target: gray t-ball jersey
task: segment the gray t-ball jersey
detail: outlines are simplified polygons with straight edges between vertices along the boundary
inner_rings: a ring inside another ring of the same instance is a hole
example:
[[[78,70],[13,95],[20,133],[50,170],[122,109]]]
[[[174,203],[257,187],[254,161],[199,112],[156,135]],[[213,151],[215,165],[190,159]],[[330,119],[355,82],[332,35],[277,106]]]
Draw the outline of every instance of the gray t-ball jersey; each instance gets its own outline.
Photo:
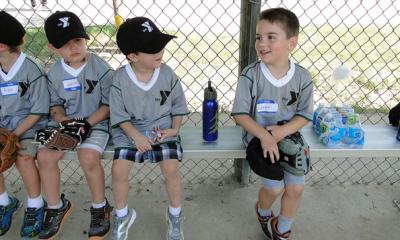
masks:
[[[244,69],[239,77],[231,116],[245,114],[251,116],[257,123],[264,127],[274,125],[283,120],[289,121],[295,116],[300,116],[308,120],[312,120],[313,106],[313,85],[310,73],[302,67],[291,62],[289,71],[286,76],[279,80],[275,79],[269,71],[266,65],[262,61],[257,61]],[[244,131],[243,136],[244,143],[246,144],[251,140],[252,136]]]
[[[104,105],[109,106],[109,93],[112,82],[112,76],[113,70],[105,61],[94,53],[91,53],[85,65],[78,69],[74,69],[67,65],[63,59],[58,60],[50,69],[48,74],[49,82],[49,89],[51,98],[50,107],[56,106],[60,106],[64,107],[67,116],[72,118],[81,117],[86,118],[98,110],[100,106]],[[104,120],[92,127],[92,129],[102,130],[108,132],[108,120]],[[53,120],[49,125],[54,126],[58,126]]]
[[[144,134],[148,131],[152,131],[158,126],[162,129],[172,128],[172,117],[176,116],[187,115],[188,111],[184,94],[179,80],[171,68],[164,64],[155,70],[151,80],[145,85],[137,80],[136,76],[130,65],[130,63],[116,70],[113,76],[113,84],[110,95],[111,123],[112,128],[113,142],[116,147],[135,147],[134,143],[125,134],[119,125],[125,122],[131,122],[136,129]],[[179,138],[169,138],[164,141],[175,141]]]
[[[24,133],[19,140],[33,138],[36,130],[46,126],[49,112],[49,94],[47,84],[47,78],[43,68],[23,53],[21,53],[17,60],[7,74],[0,70],[0,87],[1,91],[0,98],[0,127],[13,131],[25,120],[28,115],[41,115],[40,120],[29,130]]]

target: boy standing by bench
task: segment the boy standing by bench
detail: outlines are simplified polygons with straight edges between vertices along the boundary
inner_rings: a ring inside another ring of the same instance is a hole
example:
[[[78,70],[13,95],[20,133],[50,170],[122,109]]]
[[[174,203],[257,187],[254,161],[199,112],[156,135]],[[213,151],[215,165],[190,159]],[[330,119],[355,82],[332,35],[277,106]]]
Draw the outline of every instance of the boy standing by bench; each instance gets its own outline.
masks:
[[[34,137],[35,131],[46,126],[48,117],[49,97],[46,74],[42,67],[21,51],[21,47],[24,42],[25,30],[19,21],[4,11],[0,11],[0,86],[1,90],[0,101],[1,108],[0,115],[0,128],[4,128],[12,132],[19,137],[22,148],[19,150],[16,162],[16,166],[21,176],[28,195],[27,206],[25,211],[23,223],[20,234],[22,238],[32,238],[39,234],[42,227],[44,212],[44,203],[41,193],[39,173],[34,160],[37,150],[37,144],[32,143]],[[0,173],[0,236],[4,235],[10,228],[13,215],[21,203],[15,197],[7,195],[3,173]]]
[[[90,210],[91,216],[90,227],[88,233],[90,239],[104,239],[110,229],[110,214],[112,210],[105,196],[105,182],[104,171],[101,161],[101,157],[109,139],[108,126],[109,111],[108,100],[113,70],[105,61],[93,53],[87,51],[87,42],[88,36],[81,21],[73,12],[62,11],[51,14],[45,23],[45,30],[51,51],[62,56],[50,69],[48,74],[50,97],[50,112],[52,120],[48,125],[56,127],[62,122],[74,118],[85,118],[92,127],[89,137],[77,148],[77,154],[91,192],[92,204]],[[48,149],[43,147],[38,152],[38,161],[40,174],[46,196],[47,204],[46,213],[43,230],[39,234],[40,239],[54,238],[59,232],[72,210],[72,204],[62,193],[60,197],[60,170],[57,164],[66,152]]]
[[[113,240],[124,240],[128,238],[128,231],[137,216],[135,210],[127,205],[129,185],[128,177],[134,162],[141,163],[147,160],[153,163],[158,163],[165,180],[167,192],[170,204],[166,211],[167,227],[167,240],[183,240],[181,201],[181,180],[179,172],[179,163],[182,159],[182,148],[180,143],[179,134],[183,116],[188,114],[185,97],[179,80],[171,68],[161,62],[165,46],[174,36],[162,33],[151,20],[144,17],[137,17],[128,20],[121,25],[117,34],[117,44],[121,51],[128,59],[129,63],[115,71],[113,78],[113,85],[111,89],[110,100],[112,133],[115,150],[112,172],[112,181],[113,195],[116,206],[112,235]]]
[[[285,137],[296,132],[304,126],[312,119],[313,105],[313,86],[310,74],[307,70],[289,60],[289,55],[297,45],[299,30],[299,22],[297,16],[289,10],[281,8],[273,8],[261,12],[256,29],[256,40],[255,47],[260,60],[246,67],[239,77],[232,114],[236,122],[245,130],[244,141],[247,146],[252,136],[260,139],[264,157],[270,159],[272,163],[280,159],[277,143]],[[283,169],[284,175],[283,180],[274,180],[263,177],[263,187],[259,190],[258,201],[255,206],[257,217],[265,234],[269,239],[278,240],[289,239],[291,226],[300,204],[305,182],[305,176],[296,176]],[[280,213],[276,218],[272,212],[271,207],[276,198],[282,194]],[[289,121],[285,124],[278,126],[279,121]]]

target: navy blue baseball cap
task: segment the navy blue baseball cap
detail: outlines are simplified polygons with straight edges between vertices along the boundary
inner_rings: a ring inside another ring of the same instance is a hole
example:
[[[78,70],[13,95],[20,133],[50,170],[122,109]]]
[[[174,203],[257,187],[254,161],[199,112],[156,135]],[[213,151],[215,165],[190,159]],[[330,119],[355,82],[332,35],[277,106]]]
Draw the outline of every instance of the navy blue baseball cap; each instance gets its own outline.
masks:
[[[6,44],[6,45],[15,47],[21,45],[23,42],[23,38],[26,32],[24,28],[20,22],[15,18],[6,12],[1,10],[0,15],[0,43]]]
[[[249,143],[246,149],[246,160],[248,161],[249,165],[253,172],[260,176],[268,179],[277,180],[282,180],[284,176],[283,170],[276,160],[273,164],[268,156],[266,159],[263,155],[263,151],[261,145],[260,138],[254,137]]]
[[[45,22],[44,28],[48,40],[50,44],[52,44],[55,48],[59,49],[60,48],[69,41],[73,39],[80,38],[90,39],[81,21],[78,16],[71,12],[67,11],[57,11],[48,18]]]
[[[149,19],[145,17],[137,17],[128,19],[119,27],[116,38],[118,46],[123,54],[127,55],[133,52],[139,52],[152,54],[157,53],[164,49],[167,43],[172,39],[176,37],[172,35],[166,34],[161,32],[153,22]]]

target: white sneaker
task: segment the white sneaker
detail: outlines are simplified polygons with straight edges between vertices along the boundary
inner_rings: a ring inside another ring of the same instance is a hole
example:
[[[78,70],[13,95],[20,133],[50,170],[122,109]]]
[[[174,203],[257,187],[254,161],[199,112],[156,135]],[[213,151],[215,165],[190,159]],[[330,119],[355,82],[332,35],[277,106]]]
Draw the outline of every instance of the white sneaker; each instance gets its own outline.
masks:
[[[166,239],[169,240],[184,240],[183,227],[183,220],[182,211],[181,211],[179,216],[175,216],[171,214],[170,213],[168,208],[167,207],[166,214],[167,226],[167,230]]]
[[[112,230],[112,234],[111,239],[114,240],[126,240],[128,239],[128,235],[129,229],[132,225],[134,222],[136,218],[136,213],[134,209],[130,208],[127,215],[123,217],[118,217],[114,214],[114,220]]]

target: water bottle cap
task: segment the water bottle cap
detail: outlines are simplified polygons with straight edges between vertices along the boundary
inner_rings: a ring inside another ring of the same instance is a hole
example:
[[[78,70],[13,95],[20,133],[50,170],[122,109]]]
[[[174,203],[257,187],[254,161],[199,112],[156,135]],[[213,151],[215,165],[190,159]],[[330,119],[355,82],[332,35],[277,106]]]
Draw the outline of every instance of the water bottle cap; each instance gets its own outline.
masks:
[[[204,91],[204,100],[216,100],[217,98],[217,93],[216,89],[211,86],[211,81],[208,81],[208,85]]]

